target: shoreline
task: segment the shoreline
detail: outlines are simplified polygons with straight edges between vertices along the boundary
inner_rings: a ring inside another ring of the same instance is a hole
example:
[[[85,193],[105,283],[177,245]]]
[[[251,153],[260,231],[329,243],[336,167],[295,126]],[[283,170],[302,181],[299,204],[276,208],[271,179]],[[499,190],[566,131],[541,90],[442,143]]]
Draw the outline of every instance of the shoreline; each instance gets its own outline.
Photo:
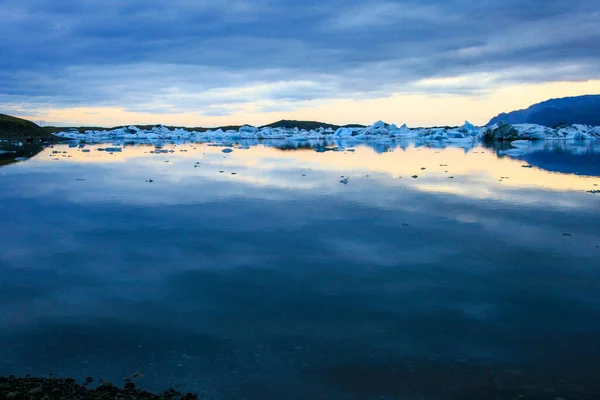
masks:
[[[21,377],[11,376],[0,376],[0,399],[14,400],[30,398],[38,398],[46,400],[73,399],[99,400],[112,400],[117,399],[128,400],[132,399],[141,400],[196,400],[200,397],[193,393],[182,393],[173,389],[168,389],[161,393],[154,393],[138,388],[130,379],[126,379],[126,384],[121,388],[107,381],[100,382],[96,387],[90,389],[89,385],[95,381],[89,376],[83,384],[78,384],[73,378],[58,378],[52,377],[44,378],[29,376]]]

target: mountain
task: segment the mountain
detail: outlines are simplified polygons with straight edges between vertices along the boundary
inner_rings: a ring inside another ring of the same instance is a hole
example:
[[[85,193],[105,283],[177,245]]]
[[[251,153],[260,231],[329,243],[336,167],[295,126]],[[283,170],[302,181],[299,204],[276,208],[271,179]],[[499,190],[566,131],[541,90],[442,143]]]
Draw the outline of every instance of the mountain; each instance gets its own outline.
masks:
[[[552,127],[561,124],[580,124],[596,126],[600,126],[600,95],[584,95],[586,96],[568,97],[548,100],[531,106],[527,109],[514,111],[509,113],[502,113],[491,119],[487,126],[493,125],[502,121],[511,124],[532,123]]]

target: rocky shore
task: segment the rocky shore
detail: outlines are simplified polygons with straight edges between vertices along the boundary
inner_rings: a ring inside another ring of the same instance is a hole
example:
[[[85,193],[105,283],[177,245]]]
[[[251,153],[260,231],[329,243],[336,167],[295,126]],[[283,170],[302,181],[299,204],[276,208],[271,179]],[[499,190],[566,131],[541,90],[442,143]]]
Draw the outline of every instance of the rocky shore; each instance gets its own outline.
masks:
[[[56,378],[52,377],[44,378],[27,376],[23,377],[7,376],[9,377],[0,377],[0,399],[13,400],[25,399],[30,400],[102,400],[191,400],[199,399],[197,395],[190,393],[183,393],[170,389],[162,393],[157,394],[138,389],[131,380],[125,383],[124,387],[120,388],[107,381],[95,382],[91,377],[86,379],[83,384],[78,384],[74,379],[66,378]]]

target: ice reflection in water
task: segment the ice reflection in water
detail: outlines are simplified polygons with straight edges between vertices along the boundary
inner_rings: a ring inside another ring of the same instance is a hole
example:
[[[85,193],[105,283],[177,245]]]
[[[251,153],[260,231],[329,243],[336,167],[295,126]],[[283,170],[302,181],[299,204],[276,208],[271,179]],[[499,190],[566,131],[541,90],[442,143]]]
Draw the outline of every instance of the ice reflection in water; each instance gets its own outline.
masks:
[[[195,144],[164,145],[157,153],[154,146],[103,145],[48,148],[33,159],[0,169],[0,307],[0,374],[53,373],[83,378],[88,375],[117,381],[141,370],[140,386],[161,389],[176,384],[210,398],[447,398],[534,397],[592,398],[599,393],[594,369],[600,359],[599,196],[589,193],[600,181],[592,170],[581,171],[580,165],[600,166],[599,156],[593,144],[585,152],[571,144],[509,157],[487,148],[376,147],[343,145],[345,151],[283,150],[268,144],[246,148]],[[536,161],[549,159],[557,168]],[[121,152],[97,150],[122,147]]]

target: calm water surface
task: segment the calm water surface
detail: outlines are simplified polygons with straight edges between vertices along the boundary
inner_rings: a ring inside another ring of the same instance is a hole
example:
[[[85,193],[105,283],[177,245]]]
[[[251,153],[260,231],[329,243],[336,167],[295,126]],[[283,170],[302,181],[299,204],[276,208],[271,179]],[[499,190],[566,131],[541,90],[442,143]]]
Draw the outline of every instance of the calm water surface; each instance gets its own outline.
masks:
[[[98,151],[111,145],[48,148],[33,159],[0,168],[0,375],[49,374],[110,380],[118,384],[137,371],[144,375],[135,381],[144,388],[192,390],[207,399],[451,399],[506,398],[591,399],[600,397],[600,195],[586,192],[600,188],[600,153],[597,149],[545,148],[517,159],[499,156],[494,149],[376,148],[359,146],[351,151],[284,150],[260,145],[223,154],[223,148],[198,143],[163,147],[169,152],[157,154],[153,146],[126,146],[119,152]]]

